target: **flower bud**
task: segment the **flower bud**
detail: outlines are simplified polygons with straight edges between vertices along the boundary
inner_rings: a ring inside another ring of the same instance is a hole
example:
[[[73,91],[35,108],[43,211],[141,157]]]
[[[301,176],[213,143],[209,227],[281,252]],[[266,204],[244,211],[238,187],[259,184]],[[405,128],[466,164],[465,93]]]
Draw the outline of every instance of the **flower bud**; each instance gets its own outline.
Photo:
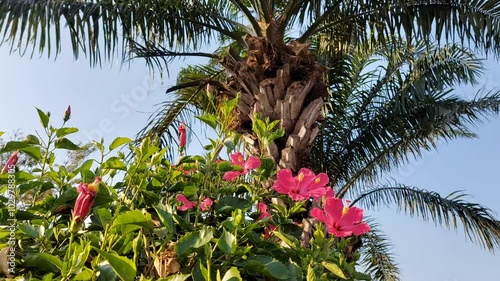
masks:
[[[179,127],[178,126],[179,136],[179,149],[180,153],[182,153],[186,144],[186,126],[184,122],[183,121]]]
[[[1,172],[3,175],[3,173],[7,173],[9,169],[14,169],[18,161],[18,151],[14,151],[16,152],[13,152],[9,159],[7,161]]]
[[[81,224],[85,219],[89,215],[95,201],[97,189],[100,182],[101,182],[101,178],[97,177],[93,183],[89,184],[82,183],[76,188],[79,194],[76,200],[73,212],[73,219],[71,223],[70,230],[73,232],[77,232]]]
[[[66,122],[70,119],[71,115],[71,108],[69,104],[64,114],[63,121]]]

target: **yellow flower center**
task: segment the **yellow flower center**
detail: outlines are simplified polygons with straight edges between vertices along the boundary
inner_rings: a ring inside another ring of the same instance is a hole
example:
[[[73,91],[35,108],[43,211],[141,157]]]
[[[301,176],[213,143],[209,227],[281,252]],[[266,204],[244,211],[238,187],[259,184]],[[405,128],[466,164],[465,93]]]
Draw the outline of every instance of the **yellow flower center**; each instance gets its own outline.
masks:
[[[304,174],[303,173],[299,173],[298,178],[299,182],[301,182],[304,178]]]
[[[238,162],[241,162],[239,163],[244,162],[244,158],[241,156],[238,157]]]
[[[347,213],[349,209],[349,207],[345,206],[347,207],[343,207],[342,214],[343,215],[347,214]]]
[[[319,179],[321,178],[316,178],[314,182],[317,184],[319,184],[321,180]]]
[[[87,189],[92,192],[96,192],[98,187],[98,183],[91,183],[93,184],[88,184],[88,185]]]

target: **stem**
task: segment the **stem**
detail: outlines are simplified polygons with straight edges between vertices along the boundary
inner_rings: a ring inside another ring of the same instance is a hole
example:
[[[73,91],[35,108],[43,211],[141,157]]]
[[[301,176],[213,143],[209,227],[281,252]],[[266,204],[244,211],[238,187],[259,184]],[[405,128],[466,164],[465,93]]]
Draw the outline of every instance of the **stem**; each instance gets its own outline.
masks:
[[[67,250],[65,254],[64,262],[69,262],[70,252],[72,249],[72,245],[74,241],[74,233],[72,232],[70,232],[70,239],[69,244]],[[71,275],[71,269],[73,268],[73,264],[69,263],[71,264],[71,267],[70,267],[62,280],[63,281],[70,280],[69,276]]]

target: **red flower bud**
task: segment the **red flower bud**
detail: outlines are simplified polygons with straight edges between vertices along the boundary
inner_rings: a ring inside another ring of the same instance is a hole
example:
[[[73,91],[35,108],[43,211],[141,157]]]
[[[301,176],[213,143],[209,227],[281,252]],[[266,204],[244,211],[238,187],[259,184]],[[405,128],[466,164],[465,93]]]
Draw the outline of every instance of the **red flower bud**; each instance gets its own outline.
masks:
[[[183,121],[179,127],[178,126],[179,136],[179,151],[182,153],[186,144],[186,126]]]
[[[16,151],[12,153],[12,154],[6,163],[6,164],[3,168],[1,172],[2,173],[7,173],[9,169],[14,169],[18,161],[18,151]]]
[[[64,114],[63,121],[66,122],[70,119],[71,115],[71,108],[72,107],[68,106]]]
[[[101,177],[96,177],[95,181],[90,184],[82,183],[76,188],[79,194],[76,200],[73,212],[73,217],[74,223],[79,224],[84,221],[89,214],[93,206],[96,196],[98,186],[101,181]]]

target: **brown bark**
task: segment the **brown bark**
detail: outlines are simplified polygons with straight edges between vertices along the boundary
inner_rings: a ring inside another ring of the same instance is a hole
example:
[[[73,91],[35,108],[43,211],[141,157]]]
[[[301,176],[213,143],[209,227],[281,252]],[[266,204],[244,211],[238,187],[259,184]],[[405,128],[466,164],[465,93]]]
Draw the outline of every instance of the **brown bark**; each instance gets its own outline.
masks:
[[[249,152],[258,155],[263,152],[274,159],[280,169],[289,168],[296,172],[302,167],[302,162],[319,131],[315,122],[319,120],[323,99],[327,93],[327,88],[322,78],[325,68],[317,64],[316,57],[308,52],[309,45],[293,41],[286,45],[272,44],[267,38],[247,36],[245,40],[248,46],[247,57],[243,59],[233,53],[230,59],[226,58],[221,62],[232,74],[227,88],[222,91],[225,96],[234,97],[238,91],[242,94],[237,106],[238,110],[235,129],[243,134]],[[259,147],[255,136],[251,130],[251,124],[254,112],[258,113],[264,118],[268,117],[272,120],[280,120],[280,126],[285,129],[285,136],[264,148]]]

